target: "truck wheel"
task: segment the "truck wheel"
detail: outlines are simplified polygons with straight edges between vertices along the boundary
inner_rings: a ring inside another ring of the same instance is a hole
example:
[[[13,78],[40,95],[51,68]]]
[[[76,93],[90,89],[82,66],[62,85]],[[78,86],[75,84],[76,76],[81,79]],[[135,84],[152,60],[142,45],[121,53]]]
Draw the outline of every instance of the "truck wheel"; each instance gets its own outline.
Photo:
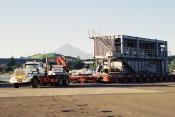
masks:
[[[62,86],[68,86],[69,84],[69,79],[65,79],[64,81],[63,79]]]
[[[38,79],[36,78],[35,77],[32,81],[32,88],[37,88],[38,86]]]
[[[68,86],[70,82],[69,79],[66,79],[66,86]]]
[[[59,86],[61,86],[63,82],[61,78],[59,80]]]
[[[13,85],[14,88],[19,88],[19,84],[15,83]]]

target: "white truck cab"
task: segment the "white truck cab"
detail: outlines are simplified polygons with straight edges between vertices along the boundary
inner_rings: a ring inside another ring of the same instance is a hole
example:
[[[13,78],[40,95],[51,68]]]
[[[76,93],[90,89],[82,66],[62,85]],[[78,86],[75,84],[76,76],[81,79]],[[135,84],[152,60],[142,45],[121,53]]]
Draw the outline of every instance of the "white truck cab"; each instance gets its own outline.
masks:
[[[19,68],[15,69],[13,74],[12,75],[10,79],[10,83],[12,83],[16,89],[17,88],[18,88],[20,84],[26,83],[30,83],[31,82],[33,78],[43,76],[45,75],[45,71],[44,66],[42,62],[26,62],[23,67],[24,68]]]
[[[47,70],[49,70],[49,66],[48,65],[41,62],[28,62],[23,65],[23,68],[17,69],[15,69],[13,74],[10,79],[10,83],[12,83],[14,87],[15,88],[19,88],[20,85],[25,84],[30,84],[33,88],[37,88],[39,84],[44,86],[49,85],[57,86],[61,85],[66,86],[69,84],[69,74],[65,71],[64,66],[59,65],[55,65],[50,68],[50,71]]]

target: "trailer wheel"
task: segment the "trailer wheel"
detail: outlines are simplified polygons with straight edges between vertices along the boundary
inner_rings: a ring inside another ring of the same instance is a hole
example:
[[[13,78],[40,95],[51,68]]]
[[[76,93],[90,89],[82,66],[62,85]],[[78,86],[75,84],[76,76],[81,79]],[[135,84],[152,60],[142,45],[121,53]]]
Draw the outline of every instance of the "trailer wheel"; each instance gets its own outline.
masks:
[[[128,83],[128,77],[125,77],[124,82],[124,83]]]
[[[160,81],[163,81],[163,77],[162,78],[161,76]]]
[[[60,87],[63,83],[62,79],[60,77],[59,81],[59,85]]]
[[[157,78],[155,77],[153,77],[153,82],[156,82],[157,80]]]
[[[32,83],[32,88],[37,88],[38,86],[38,79],[37,78],[33,78]]]
[[[136,78],[134,77],[132,80],[133,84],[134,83],[136,82]]]
[[[139,82],[143,82],[143,77],[141,77],[140,79],[139,77]]]
[[[19,84],[15,83],[13,85],[14,88],[19,88]]]
[[[150,82],[150,77],[147,77],[146,80],[146,82]]]
[[[119,83],[119,80],[116,78],[114,81],[114,83]]]
[[[68,86],[69,84],[69,79],[68,78],[64,80],[63,79],[62,84],[64,86]]]
[[[172,76],[170,77],[171,81],[174,81],[174,77]]]

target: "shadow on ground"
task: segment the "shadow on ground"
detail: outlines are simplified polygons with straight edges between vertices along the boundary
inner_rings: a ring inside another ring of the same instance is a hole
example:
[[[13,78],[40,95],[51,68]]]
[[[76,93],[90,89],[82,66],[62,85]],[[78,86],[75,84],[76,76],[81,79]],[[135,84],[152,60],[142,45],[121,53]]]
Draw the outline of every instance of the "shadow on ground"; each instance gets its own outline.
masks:
[[[125,88],[126,86],[126,88],[131,87],[175,87],[175,82],[163,82],[159,83],[121,83],[107,84],[97,83],[93,83],[77,84],[71,84],[68,86],[60,86],[55,88],[93,88],[100,87],[98,88],[116,87],[116,88],[119,87]],[[0,88],[12,88],[13,86],[12,84],[4,82],[0,82]],[[41,88],[51,88],[54,86],[38,86]],[[23,86],[26,87],[31,87],[29,86]]]

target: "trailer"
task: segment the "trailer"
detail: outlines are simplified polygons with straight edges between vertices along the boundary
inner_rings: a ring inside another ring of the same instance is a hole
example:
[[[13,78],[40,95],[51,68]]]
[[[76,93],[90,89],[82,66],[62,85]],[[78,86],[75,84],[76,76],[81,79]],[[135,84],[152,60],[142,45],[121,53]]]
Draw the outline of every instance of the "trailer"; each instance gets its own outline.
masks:
[[[100,75],[98,76],[101,80],[102,81],[107,82],[111,81],[116,82],[153,82],[165,80],[174,80],[174,75],[169,75],[168,62],[168,52],[167,41],[164,41],[156,39],[143,38],[139,37],[123,35],[116,35],[112,36],[92,36],[89,38],[94,40],[94,56],[96,63],[97,68],[96,73]]]

